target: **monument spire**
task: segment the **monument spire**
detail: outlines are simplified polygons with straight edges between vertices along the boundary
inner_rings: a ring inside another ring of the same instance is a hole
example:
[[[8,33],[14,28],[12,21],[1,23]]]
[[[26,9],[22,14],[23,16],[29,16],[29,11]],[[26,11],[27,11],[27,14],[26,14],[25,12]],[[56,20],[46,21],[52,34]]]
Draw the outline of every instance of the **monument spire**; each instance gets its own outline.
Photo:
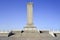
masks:
[[[33,24],[33,16],[32,18],[33,14],[33,6],[31,2],[30,1],[27,5],[27,24],[30,24],[28,25]]]
[[[24,28],[24,30],[36,30],[36,28],[33,24],[33,3],[31,2],[30,1],[27,5],[27,24]]]

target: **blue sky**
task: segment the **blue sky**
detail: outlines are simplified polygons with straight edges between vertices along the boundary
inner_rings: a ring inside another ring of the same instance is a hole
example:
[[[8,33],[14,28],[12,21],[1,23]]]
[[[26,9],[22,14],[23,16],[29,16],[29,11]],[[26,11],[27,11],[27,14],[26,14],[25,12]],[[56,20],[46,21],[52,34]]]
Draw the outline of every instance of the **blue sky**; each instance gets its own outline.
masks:
[[[27,20],[27,15],[26,17],[27,13],[27,9],[25,8],[28,6],[26,6],[29,1],[32,1],[34,5],[33,6],[33,15],[34,13],[33,18],[34,22],[33,20],[35,27],[36,25],[37,29],[42,30],[60,30],[60,0],[0,0],[0,30],[16,30],[14,29],[18,30],[17,29],[21,30],[22,29],[26,26]]]

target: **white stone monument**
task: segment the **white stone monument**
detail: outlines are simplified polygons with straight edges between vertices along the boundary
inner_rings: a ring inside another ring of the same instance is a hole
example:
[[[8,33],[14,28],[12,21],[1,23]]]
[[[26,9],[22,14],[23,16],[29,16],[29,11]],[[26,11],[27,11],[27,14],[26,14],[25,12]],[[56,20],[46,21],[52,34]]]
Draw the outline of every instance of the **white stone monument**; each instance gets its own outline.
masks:
[[[27,24],[24,28],[24,30],[36,30],[36,28],[33,23],[33,3],[31,2],[30,1],[27,5]]]

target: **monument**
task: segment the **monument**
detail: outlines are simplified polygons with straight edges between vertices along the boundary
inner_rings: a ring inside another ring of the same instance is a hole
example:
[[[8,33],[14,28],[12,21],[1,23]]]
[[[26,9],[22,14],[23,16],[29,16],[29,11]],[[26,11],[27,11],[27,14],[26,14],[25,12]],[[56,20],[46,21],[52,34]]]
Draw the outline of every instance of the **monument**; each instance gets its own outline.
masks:
[[[33,19],[33,3],[31,2],[30,1],[27,5],[27,24],[24,28],[24,30],[36,30],[36,27],[34,26]]]
[[[49,31],[41,30],[38,31],[34,25],[33,20],[33,3],[31,2],[30,1],[27,5],[27,23],[23,30],[17,30],[19,31],[15,30],[16,31],[13,30],[9,32],[2,32],[4,31],[0,32],[0,40],[60,40],[60,32],[53,32]]]

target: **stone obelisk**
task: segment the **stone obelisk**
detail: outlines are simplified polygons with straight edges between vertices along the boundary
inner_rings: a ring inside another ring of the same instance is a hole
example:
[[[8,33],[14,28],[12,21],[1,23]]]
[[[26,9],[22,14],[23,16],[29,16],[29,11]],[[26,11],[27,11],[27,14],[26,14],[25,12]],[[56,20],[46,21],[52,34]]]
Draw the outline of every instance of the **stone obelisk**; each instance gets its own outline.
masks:
[[[28,25],[32,25],[33,23],[33,7],[32,3],[28,3],[27,6],[27,23]]]
[[[24,30],[36,30],[36,28],[33,24],[33,6],[32,2],[29,2],[27,5],[27,24],[24,28]]]

